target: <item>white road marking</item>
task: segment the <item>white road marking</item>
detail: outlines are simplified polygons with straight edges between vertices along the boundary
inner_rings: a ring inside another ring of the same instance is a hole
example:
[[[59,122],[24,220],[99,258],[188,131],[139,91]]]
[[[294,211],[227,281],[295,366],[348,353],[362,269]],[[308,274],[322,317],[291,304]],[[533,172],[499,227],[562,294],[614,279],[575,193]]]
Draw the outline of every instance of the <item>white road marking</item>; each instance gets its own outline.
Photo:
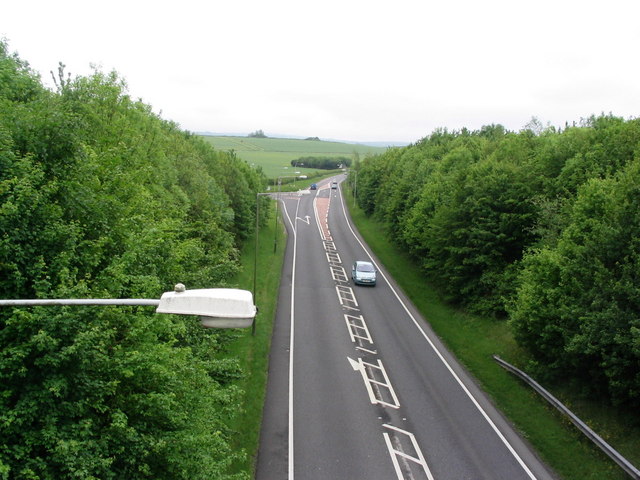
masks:
[[[375,355],[377,354],[377,350],[369,350],[359,346],[356,347],[356,351],[357,350],[363,351],[370,354]]]
[[[371,363],[365,362],[360,358],[356,361],[347,357],[353,369],[360,372],[364,381],[370,400],[372,404],[378,404],[396,409],[400,408],[400,404],[381,361],[377,359],[377,365]],[[381,375],[381,380],[376,380],[376,374]],[[391,402],[384,399],[384,397],[390,397]]]
[[[346,273],[343,267],[342,266],[334,265],[330,265],[330,269],[332,276],[333,280],[339,282],[348,282],[348,278]]]
[[[341,264],[342,262],[340,255],[336,252],[331,252],[327,251],[326,254],[327,260],[331,266],[332,265]]]
[[[347,314],[343,314],[348,328],[349,334],[353,343],[357,343],[357,339],[366,340],[369,344],[373,344],[373,341],[363,316],[362,315],[356,316]]]
[[[323,244],[324,247],[327,252],[337,252],[337,250],[334,242],[332,241],[324,241]]]
[[[353,289],[349,287],[341,285],[337,285],[336,290],[341,306],[353,309],[357,309],[358,305],[357,301],[354,294]]]
[[[410,479],[415,479],[413,474],[412,465],[416,465],[421,467],[421,471],[416,473],[424,474],[428,480],[434,480],[426,461],[413,434],[412,433],[398,428],[388,424],[382,426],[392,430],[393,440],[391,435],[387,432],[383,432],[383,436],[391,457],[398,480],[406,480],[399,462],[402,462]],[[399,436],[402,435],[409,439],[411,449],[414,451],[414,456],[406,453]]]
[[[317,194],[314,198],[313,203],[314,216],[316,221],[317,229],[318,227],[319,234],[322,240],[327,240],[324,234],[321,226],[317,208]]]

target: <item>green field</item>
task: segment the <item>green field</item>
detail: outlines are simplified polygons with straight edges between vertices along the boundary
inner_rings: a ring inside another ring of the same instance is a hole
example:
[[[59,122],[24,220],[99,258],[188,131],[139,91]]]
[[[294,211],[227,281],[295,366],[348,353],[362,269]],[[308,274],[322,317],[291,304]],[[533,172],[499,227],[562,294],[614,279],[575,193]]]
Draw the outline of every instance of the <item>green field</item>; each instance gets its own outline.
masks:
[[[314,175],[317,169],[307,169],[302,166],[295,169],[291,166],[291,161],[307,156],[330,157],[346,156],[352,158],[356,154],[361,158],[382,153],[387,149],[383,147],[376,147],[359,144],[354,144],[315,140],[290,139],[280,138],[264,138],[202,135],[202,138],[213,145],[216,150],[228,151],[232,150],[242,159],[253,165],[260,166],[268,178],[274,178],[291,175],[299,171],[301,175]]]

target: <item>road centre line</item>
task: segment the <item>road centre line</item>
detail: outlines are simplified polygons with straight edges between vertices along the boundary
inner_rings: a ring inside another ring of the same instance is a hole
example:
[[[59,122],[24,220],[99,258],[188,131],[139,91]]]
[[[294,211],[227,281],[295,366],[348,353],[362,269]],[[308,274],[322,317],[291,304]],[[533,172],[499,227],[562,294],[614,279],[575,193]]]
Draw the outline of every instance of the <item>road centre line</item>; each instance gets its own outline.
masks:
[[[372,404],[378,404],[396,409],[400,409],[400,404],[381,360],[377,359],[378,365],[365,362],[361,359],[357,362],[348,357],[353,368],[360,371],[367,391]],[[433,479],[413,434],[397,429],[410,437],[414,450],[418,455],[419,459],[406,455],[403,451],[401,443],[394,434],[393,441],[387,432],[383,433],[386,444],[399,480],[416,480],[411,474],[411,468],[408,462],[409,460],[420,464],[427,473],[429,480]],[[362,314],[357,315],[343,314],[352,343],[357,344],[356,349],[372,355],[377,355],[377,350],[372,350],[362,347],[364,341],[373,346],[374,343],[364,318]],[[336,247],[331,237],[328,222],[329,208],[327,208],[326,217],[326,230],[320,229],[324,247],[333,279],[338,282],[342,281],[349,282],[344,269],[340,264],[342,263]],[[350,287],[336,286],[340,303],[344,307],[358,311],[360,310],[345,304],[352,302],[358,307],[354,292]],[[404,479],[400,466],[399,457],[409,475],[409,479]],[[383,392],[388,392],[386,396],[391,398],[392,403],[385,401]],[[382,376],[382,381],[375,380],[377,370]],[[317,220],[317,205],[314,198],[314,208]],[[393,442],[397,443],[397,448],[393,447]],[[387,426],[389,428],[395,429],[395,427]]]
[[[364,319],[363,315],[356,316],[354,315],[344,314],[345,319],[351,340],[354,343],[356,343],[357,339],[365,340],[371,344],[374,343],[372,339],[369,331]],[[360,324],[356,323],[360,321]]]
[[[338,296],[340,303],[343,307],[358,307],[358,303],[356,299],[352,289],[348,286],[336,285],[336,292]],[[351,303],[353,305],[347,305]]]
[[[342,262],[340,255],[336,252],[335,253],[329,252],[327,250],[326,255],[328,263],[333,266],[341,264]]]
[[[317,194],[314,198],[313,203],[314,216],[316,221],[316,223],[320,236],[323,241],[326,241],[327,239],[324,234],[323,230],[320,223],[319,215],[317,207],[317,198],[318,200]]]
[[[399,409],[400,404],[381,360],[377,359],[378,365],[366,362],[359,358],[357,362],[348,357],[353,368],[361,372],[371,403]],[[393,438],[386,432],[382,433],[399,480],[416,480],[412,474],[410,461],[421,466],[422,479],[425,471],[428,480],[434,480],[413,434],[386,424],[385,427],[401,432],[411,440],[412,448],[418,458],[410,456],[403,451],[402,444],[398,438],[397,434],[393,434]],[[362,313],[357,315],[343,314],[352,343],[357,343],[356,349],[372,355],[378,355],[377,350],[370,350],[361,346],[365,340],[372,346],[374,343]],[[333,265],[336,257],[329,253],[334,253],[339,258],[335,244],[331,241],[324,240],[323,243],[334,281],[339,281],[343,278],[348,281],[344,267],[337,265]],[[358,305],[353,290],[349,287],[338,288],[336,287],[341,305],[345,307],[345,303],[352,300],[356,306]],[[404,478],[400,462],[402,463],[408,473],[408,478]],[[387,397],[391,396],[392,403],[385,401],[383,392],[388,392]],[[330,235],[328,220],[329,208],[327,214],[326,232]],[[376,380],[376,371],[382,376],[382,381]]]
[[[360,346],[356,346],[355,349],[373,355],[377,355],[377,350],[369,350]]]
[[[353,369],[361,373],[371,404],[378,404],[396,409],[400,408],[400,403],[387,375],[381,360],[377,359],[377,365],[369,362],[365,362],[359,357],[357,361],[347,357]],[[383,392],[387,392],[387,397],[390,397],[391,401],[385,401]],[[382,378],[381,380],[375,379],[378,373]]]
[[[330,265],[330,269],[332,276],[333,280],[337,282],[348,282],[348,278],[346,273],[343,267],[341,266],[334,265]]]
[[[410,462],[421,467],[428,480],[435,480],[420,449],[414,435],[410,432],[398,428],[388,424],[384,424],[383,427],[393,430],[391,435],[387,432],[383,432],[383,436],[393,462],[398,480],[406,480],[399,462],[399,457],[412,480],[413,478]],[[406,453],[403,448],[398,434],[404,435],[408,437],[416,456],[412,456]]]
[[[326,239],[323,243],[324,247],[326,251],[330,251],[334,252],[337,251],[335,244],[333,241],[326,241]]]
[[[323,240],[332,240],[330,236],[328,222],[328,214],[330,207],[331,197],[321,197],[322,202],[326,199],[325,223],[324,228],[321,222],[321,216],[318,210],[317,202],[320,197],[316,194],[313,201],[314,217],[315,215],[316,222],[320,235]],[[326,228],[326,234],[324,233]]]
[[[461,388],[493,430],[531,480],[537,480],[537,478],[521,458],[478,401],[473,395],[442,354],[410,311],[377,263],[374,260],[372,255],[355,233],[347,215],[344,201],[341,195],[339,196],[345,220],[352,235],[364,250],[371,261],[374,264],[380,275],[385,281],[394,295],[418,330]]]

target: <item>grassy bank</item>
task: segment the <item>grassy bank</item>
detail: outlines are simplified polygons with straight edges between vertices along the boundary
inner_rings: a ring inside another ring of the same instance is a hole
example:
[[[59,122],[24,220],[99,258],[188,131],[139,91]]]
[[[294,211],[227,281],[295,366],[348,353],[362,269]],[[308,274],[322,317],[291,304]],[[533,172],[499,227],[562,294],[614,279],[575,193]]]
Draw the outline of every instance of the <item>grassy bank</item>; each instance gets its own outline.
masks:
[[[445,305],[424,279],[413,261],[381,234],[385,226],[365,216],[353,203],[352,198],[348,198],[349,209],[356,225],[371,248],[448,346],[482,385],[500,409],[537,450],[543,459],[564,479],[587,480],[622,480],[628,478],[623,471],[594,446],[554,409],[548,405],[528,387],[498,366],[492,358],[495,353],[514,365],[523,365],[526,355],[515,343],[506,322],[472,316]],[[571,391],[552,392],[575,411],[585,421],[599,426],[598,433],[636,465],[640,457],[639,430],[623,420],[625,416],[589,402],[572,400]]]
[[[255,459],[257,452],[267,379],[268,361],[273,323],[277,304],[278,292],[286,239],[282,224],[274,226],[273,210],[270,219],[260,230],[258,241],[259,247],[258,251],[257,276],[255,302],[259,309],[256,321],[255,336],[250,329],[242,330],[238,339],[233,342],[228,352],[230,357],[239,359],[244,375],[237,385],[244,393],[243,409],[230,427],[234,433],[234,448],[248,452],[244,462],[233,466],[234,472],[249,472],[253,479]],[[255,237],[244,246],[242,253],[242,270],[235,280],[236,287],[253,291],[253,278],[255,254]],[[270,208],[274,208],[276,202],[272,202]]]

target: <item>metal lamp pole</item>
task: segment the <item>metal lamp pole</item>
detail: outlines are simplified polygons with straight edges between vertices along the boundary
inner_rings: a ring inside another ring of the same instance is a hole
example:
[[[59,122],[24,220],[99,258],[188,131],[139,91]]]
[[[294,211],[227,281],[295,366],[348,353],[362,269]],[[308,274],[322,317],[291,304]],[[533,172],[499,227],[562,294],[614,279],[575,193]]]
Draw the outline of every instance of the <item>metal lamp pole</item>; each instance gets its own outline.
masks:
[[[259,222],[260,200],[260,196],[268,196],[272,194],[268,193],[257,192],[256,195],[256,214],[255,237],[255,250],[254,261],[253,284],[253,294],[254,298],[257,298],[257,266],[259,250],[259,230],[260,226]],[[277,227],[275,228],[276,234],[276,240],[274,240],[274,253],[276,252],[277,244]],[[252,335],[255,335],[256,323],[254,321],[252,328]],[[276,197],[276,226],[277,224],[277,199]]]
[[[253,303],[253,297],[250,291],[236,289],[220,288],[187,290],[183,284],[177,284],[174,291],[164,293],[160,299],[14,299],[0,300],[0,306],[52,306],[75,305],[101,305],[156,306],[156,313],[162,313],[199,316],[203,326],[210,328],[245,328],[253,324],[257,309]]]

